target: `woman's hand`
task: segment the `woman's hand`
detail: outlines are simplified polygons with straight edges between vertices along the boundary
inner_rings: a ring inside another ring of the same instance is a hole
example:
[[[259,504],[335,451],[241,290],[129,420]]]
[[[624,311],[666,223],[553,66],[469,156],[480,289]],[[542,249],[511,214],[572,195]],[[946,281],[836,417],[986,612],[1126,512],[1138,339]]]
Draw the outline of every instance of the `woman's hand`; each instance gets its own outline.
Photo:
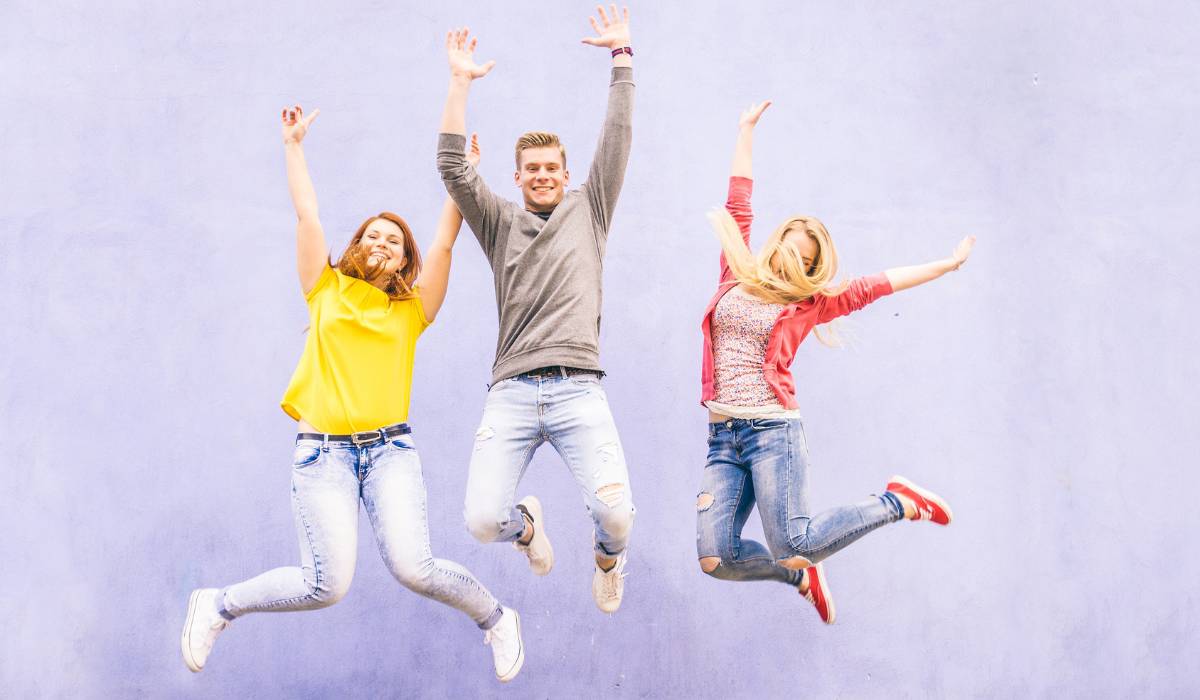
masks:
[[[763,113],[772,103],[769,99],[760,103],[752,104],[742,112],[738,122],[739,128],[754,128]]]
[[[320,113],[318,108],[305,118],[301,106],[296,105],[291,108],[283,108],[282,113],[282,136],[285,144],[293,143],[298,144],[302,142],[310,125]]]
[[[473,167],[477,167],[481,158],[481,151],[478,138],[477,133],[472,133],[469,146],[468,151],[465,157],[467,162]]]
[[[477,64],[472,56],[477,44],[477,38],[471,37],[468,42],[469,28],[465,27],[459,30],[453,30],[447,33],[446,42],[447,56],[452,76],[473,80],[485,76],[495,64],[494,60],[481,65]]]
[[[601,4],[596,6],[599,21],[594,17],[589,17],[589,22],[598,35],[594,37],[586,37],[581,41],[586,44],[614,49],[631,46],[629,26],[629,12],[627,7],[623,8],[623,16],[619,14],[616,4],[610,4],[611,19]]]
[[[952,269],[956,270],[964,264],[968,258],[973,248],[976,238],[973,234],[962,239],[956,247],[952,256],[953,265]]]

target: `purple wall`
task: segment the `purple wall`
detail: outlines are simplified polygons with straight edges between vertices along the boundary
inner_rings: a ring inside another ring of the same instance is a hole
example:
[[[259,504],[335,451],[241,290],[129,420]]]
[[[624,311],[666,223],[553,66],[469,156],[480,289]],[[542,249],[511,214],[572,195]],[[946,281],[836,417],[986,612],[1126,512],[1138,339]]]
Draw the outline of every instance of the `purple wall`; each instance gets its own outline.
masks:
[[[603,359],[639,506],[624,608],[610,619],[590,601],[589,523],[567,472],[547,448],[524,481],[546,503],[560,560],[551,577],[536,580],[511,548],[475,544],[460,517],[471,438],[481,411],[496,329],[490,272],[470,233],[463,233],[446,308],[420,344],[412,417],[425,465],[435,552],[462,562],[523,615],[529,660],[511,688],[496,685],[478,631],[460,614],[402,590],[381,565],[364,518],[356,583],[342,604],[316,613],[248,616],[223,636],[202,675],[186,671],[177,644],[188,591],[297,561],[287,489],[292,424],[276,406],[301,348],[306,316],[298,290],[277,112],[292,101],[323,110],[306,144],[327,230],[338,251],[363,216],[387,207],[406,215],[426,245],[444,192],[434,170],[434,138],[448,75],[440,39],[449,25],[470,23],[497,69],[472,90],[469,123],[484,142],[483,175],[511,197],[511,144],[522,130],[545,127],[563,135],[577,179],[585,171],[604,108],[608,57],[581,44],[590,4],[368,3],[337,10],[320,3],[103,4],[12,1],[0,6],[0,307],[7,322],[0,355],[2,565],[0,683],[9,697],[531,696],[773,697],[1194,696],[1200,566],[1188,543],[1200,522],[1182,475],[1196,464],[1195,241],[1200,210],[1196,4],[1086,3],[756,4],[734,13],[728,3],[642,3],[632,8],[638,90],[634,151],[607,253]],[[702,215],[722,201],[739,108],[773,97],[757,136],[757,241],[791,212],[819,214],[837,240],[847,276],[944,256],[965,232],[980,236],[975,255],[961,274],[881,302],[852,318],[853,350],[805,346],[794,366],[812,450],[814,507],[859,499],[899,471],[942,491],[958,514],[951,529],[905,523],[872,535],[826,563],[840,618],[828,629],[795,593],[777,584],[731,584],[702,576],[694,558],[694,503],[705,451],[698,396],[699,314],[713,287],[718,246]]]

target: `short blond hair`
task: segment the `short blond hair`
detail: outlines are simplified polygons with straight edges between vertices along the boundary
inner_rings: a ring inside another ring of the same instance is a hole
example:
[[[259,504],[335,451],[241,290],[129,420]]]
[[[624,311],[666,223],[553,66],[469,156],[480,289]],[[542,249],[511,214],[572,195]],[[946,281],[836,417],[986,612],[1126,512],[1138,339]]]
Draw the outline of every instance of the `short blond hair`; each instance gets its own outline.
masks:
[[[565,148],[560,141],[558,135],[548,132],[532,131],[524,134],[518,139],[515,149],[516,168],[521,169],[521,152],[530,148],[557,147],[561,155],[564,169],[566,168],[566,155]]]

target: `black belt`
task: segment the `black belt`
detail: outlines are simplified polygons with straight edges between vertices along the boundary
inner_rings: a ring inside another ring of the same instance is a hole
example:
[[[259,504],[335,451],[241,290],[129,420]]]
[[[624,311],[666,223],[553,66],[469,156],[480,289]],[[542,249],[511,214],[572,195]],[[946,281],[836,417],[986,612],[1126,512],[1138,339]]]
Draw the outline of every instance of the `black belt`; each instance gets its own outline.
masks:
[[[311,433],[298,433],[297,440],[312,440],[334,442],[345,442],[357,445],[363,445],[392,438],[400,435],[409,434],[413,431],[407,423],[399,423],[376,430],[360,432],[346,435]]]
[[[600,370],[584,369],[557,365],[537,368],[514,375],[514,377],[537,378],[543,378],[558,377],[565,378],[582,374],[586,374],[603,377],[604,373]]]

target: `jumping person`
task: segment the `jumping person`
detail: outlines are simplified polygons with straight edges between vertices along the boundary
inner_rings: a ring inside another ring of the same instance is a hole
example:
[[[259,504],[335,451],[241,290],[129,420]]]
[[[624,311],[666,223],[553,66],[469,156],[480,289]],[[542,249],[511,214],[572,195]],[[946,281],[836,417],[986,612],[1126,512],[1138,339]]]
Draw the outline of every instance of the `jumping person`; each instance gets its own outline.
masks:
[[[601,611],[615,613],[623,598],[626,549],[635,514],[624,455],[601,381],[599,356],[602,267],[611,220],[623,180],[631,142],[633,83],[628,9],[619,15],[615,5],[590,21],[597,34],[582,41],[611,50],[612,65],[607,114],[586,181],[579,189],[567,192],[569,177],[565,149],[554,133],[528,132],[517,140],[515,181],[524,203],[509,202],[493,193],[463,156],[467,94],[472,81],[487,74],[495,62],[478,65],[473,58],[476,42],[465,29],[449,32],[446,42],[451,77],[439,135],[437,163],[446,187],[481,245],[493,271],[499,321],[496,355],[482,419],[476,433],[465,500],[465,517],[469,531],[481,542],[510,541],[527,556],[534,574],[547,575],[555,562],[540,502],[533,495],[516,502],[516,489],[536,449],[547,441],[557,450],[576,480],[595,525],[592,594]]]
[[[975,237],[964,237],[950,258],[835,284],[838,254],[826,229],[816,218],[797,216],[782,222],[756,257],[749,251],[752,141],[754,126],[770,102],[752,106],[741,114],[726,207],[712,216],[722,244],[718,290],[707,306],[703,322],[702,403],[709,409],[708,456],[698,500],[697,547],[701,571],[716,578],[735,581],[772,580],[794,586],[815,606],[823,622],[834,623],[835,609],[820,561],[874,529],[902,519],[927,520],[946,526],[952,518],[950,507],[935,494],[901,477],[892,477],[882,495],[813,514],[807,503],[808,449],[789,368],[799,345],[814,327],[857,310],[884,295],[926,283],[962,266],[971,251]],[[756,501],[768,545],[741,538],[743,527]]]
[[[335,267],[330,263],[316,198],[301,144],[318,111],[305,116],[298,106],[282,111],[282,127],[289,189],[297,214],[297,259],[300,282],[311,317],[306,345],[280,405],[299,424],[292,470],[292,502],[302,565],[278,568],[222,589],[198,589],[191,594],[181,642],[185,663],[195,673],[203,668],[216,638],[233,620],[246,613],[309,610],[327,607],[339,601],[349,589],[356,563],[358,506],[361,499],[370,519],[383,560],[397,580],[412,591],[462,611],[482,629],[492,649],[496,678],[505,682],[516,676],[525,660],[517,612],[503,605],[462,566],[431,555],[426,514],[426,494],[416,445],[407,422],[416,341],[441,307],[447,289],[452,247],[463,219],[447,197],[424,268],[415,238],[404,220],[388,211],[368,218],[358,229]],[[478,144],[473,139],[471,160],[478,161]]]

